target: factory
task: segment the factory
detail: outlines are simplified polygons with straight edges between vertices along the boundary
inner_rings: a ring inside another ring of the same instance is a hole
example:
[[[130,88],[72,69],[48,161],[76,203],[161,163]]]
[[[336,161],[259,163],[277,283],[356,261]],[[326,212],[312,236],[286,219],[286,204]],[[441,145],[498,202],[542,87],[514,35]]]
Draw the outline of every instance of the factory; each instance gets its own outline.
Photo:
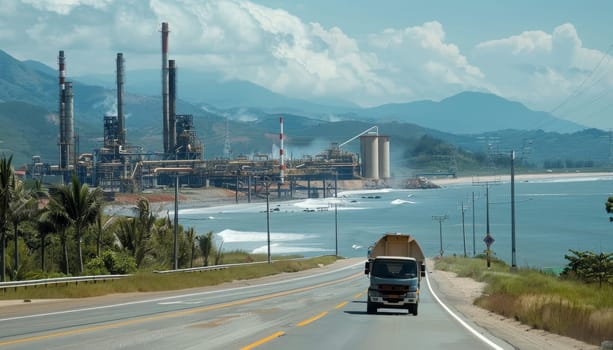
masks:
[[[117,115],[103,115],[103,139],[101,147],[82,154],[78,148],[78,136],[74,131],[74,115],[72,82],[66,80],[66,58],[63,50],[59,51],[58,59],[59,73],[59,103],[58,107],[59,123],[59,162],[56,166],[43,162],[38,156],[34,156],[27,169],[28,176],[49,183],[68,183],[73,176],[77,176],[81,183],[102,189],[108,199],[112,199],[115,193],[122,192],[136,193],[142,191],[176,186],[187,187],[203,187],[212,186],[228,188],[245,193],[247,198],[267,193],[283,197],[293,198],[299,190],[305,192],[307,198],[335,196],[338,181],[361,179],[385,186],[390,177],[390,140],[388,136],[380,136],[375,126],[340,144],[332,144],[329,148],[314,156],[308,156],[301,159],[286,159],[284,151],[284,117],[279,117],[279,155],[257,155],[252,159],[241,157],[234,159],[205,159],[204,145],[194,127],[194,115],[181,114],[176,111],[177,91],[177,66],[175,60],[169,58],[169,23],[162,23],[161,32],[161,77],[163,152],[151,152],[128,142],[123,101],[125,69],[123,53],[116,53],[116,67]],[[343,150],[344,145],[358,138],[360,143],[360,155]]]

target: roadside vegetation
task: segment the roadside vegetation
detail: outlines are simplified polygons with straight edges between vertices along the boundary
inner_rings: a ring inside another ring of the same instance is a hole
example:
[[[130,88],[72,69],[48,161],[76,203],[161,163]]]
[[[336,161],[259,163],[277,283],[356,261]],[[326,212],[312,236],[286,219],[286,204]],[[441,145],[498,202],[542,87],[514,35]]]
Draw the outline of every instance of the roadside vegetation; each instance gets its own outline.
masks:
[[[470,258],[456,257],[444,257],[436,262],[436,268],[457,273],[460,277],[468,277],[487,283],[482,296],[474,301],[476,305],[506,317],[512,318],[530,326],[597,345],[606,340],[611,340],[613,333],[613,254],[570,251],[573,255],[567,255],[568,265],[560,276],[554,275],[533,269],[521,268],[512,273],[509,266],[500,261],[493,260],[490,269],[486,267],[485,257]]]
[[[283,273],[290,273],[319,267],[330,264],[338,259],[334,256],[326,256],[307,259],[291,260],[284,256],[284,260],[276,260],[269,264],[265,263],[268,256],[252,255],[242,252],[236,251],[229,254],[228,263],[243,262],[248,259],[253,259],[264,263],[231,267],[222,269],[197,272],[180,272],[165,274],[160,274],[153,272],[139,272],[131,276],[115,280],[63,285],[55,285],[47,287],[35,287],[8,289],[0,294],[0,300],[56,299],[61,298],[79,298],[99,296],[117,293],[142,292],[155,292],[186,289],[217,285],[228,282],[251,279]]]
[[[57,288],[57,296],[84,296],[105,294],[104,289],[111,288],[108,292],[129,291],[149,291],[218,283],[228,279],[224,276],[230,271],[234,279],[257,277],[273,273],[309,268],[322,261],[279,262],[268,266],[248,267],[201,274],[201,278],[191,282],[195,275],[183,277],[162,277],[152,271],[169,270],[174,268],[175,257],[178,269],[234,263],[244,263],[267,260],[267,255],[256,255],[238,251],[223,251],[223,242],[215,242],[213,232],[196,232],[193,227],[177,226],[177,255],[174,248],[175,226],[169,215],[156,212],[146,198],[141,197],[132,208],[127,208],[120,214],[106,214],[102,192],[79,182],[75,176],[69,184],[45,188],[37,181],[21,181],[15,174],[12,164],[12,157],[0,156],[0,282],[85,275],[134,274],[129,279],[88,288]],[[287,260],[296,256],[283,256]]]

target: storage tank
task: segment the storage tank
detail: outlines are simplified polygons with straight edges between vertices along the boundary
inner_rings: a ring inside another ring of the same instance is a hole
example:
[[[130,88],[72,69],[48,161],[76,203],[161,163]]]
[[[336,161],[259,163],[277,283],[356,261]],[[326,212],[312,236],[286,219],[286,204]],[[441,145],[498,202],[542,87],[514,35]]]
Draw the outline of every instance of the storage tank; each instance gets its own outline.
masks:
[[[378,140],[378,174],[380,179],[389,179],[390,177],[390,136],[383,136],[379,135]]]
[[[378,135],[361,135],[360,138],[360,144],[362,164],[362,176],[365,178],[375,179],[379,179],[379,166]]]

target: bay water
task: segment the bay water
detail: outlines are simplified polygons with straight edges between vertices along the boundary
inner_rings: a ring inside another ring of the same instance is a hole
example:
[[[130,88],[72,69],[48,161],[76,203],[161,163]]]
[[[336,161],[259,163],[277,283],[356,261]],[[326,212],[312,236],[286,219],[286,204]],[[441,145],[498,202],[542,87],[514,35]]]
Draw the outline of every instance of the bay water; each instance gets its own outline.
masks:
[[[243,203],[213,207],[194,207],[179,209],[179,221],[185,227],[194,227],[198,235],[213,231],[216,246],[226,250],[242,250],[253,253],[267,253],[269,237],[272,255],[296,254],[307,256],[337,254],[347,257],[366,257],[367,250],[382,234],[396,232],[414,235],[428,256],[439,256],[442,247],[443,255],[483,254],[486,249],[484,239],[487,231],[488,201],[489,205],[489,231],[494,240],[491,249],[493,255],[510,264],[512,253],[512,208],[511,183],[498,181],[487,184],[481,182],[446,186],[442,188],[421,190],[393,189],[363,190],[339,192],[337,197],[283,201],[270,201],[268,216],[265,202]],[[605,202],[613,193],[613,175],[588,177],[582,176],[574,178],[552,178],[544,180],[515,181],[515,228],[516,260],[517,266],[537,268],[564,267],[568,262],[564,257],[570,249],[598,252],[613,252],[613,226],[605,210]]]

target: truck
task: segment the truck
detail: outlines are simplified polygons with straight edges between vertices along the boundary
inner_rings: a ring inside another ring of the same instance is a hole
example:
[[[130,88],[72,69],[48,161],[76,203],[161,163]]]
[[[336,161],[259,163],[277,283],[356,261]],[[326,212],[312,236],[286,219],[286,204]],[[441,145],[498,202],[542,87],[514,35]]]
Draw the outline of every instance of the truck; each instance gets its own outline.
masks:
[[[369,276],[370,283],[367,298],[367,314],[376,314],[380,308],[407,309],[408,313],[417,316],[418,310],[421,277],[425,277],[425,257],[421,248],[416,240],[410,235],[398,233],[386,233],[368,250],[368,260],[365,264],[365,274]]]

